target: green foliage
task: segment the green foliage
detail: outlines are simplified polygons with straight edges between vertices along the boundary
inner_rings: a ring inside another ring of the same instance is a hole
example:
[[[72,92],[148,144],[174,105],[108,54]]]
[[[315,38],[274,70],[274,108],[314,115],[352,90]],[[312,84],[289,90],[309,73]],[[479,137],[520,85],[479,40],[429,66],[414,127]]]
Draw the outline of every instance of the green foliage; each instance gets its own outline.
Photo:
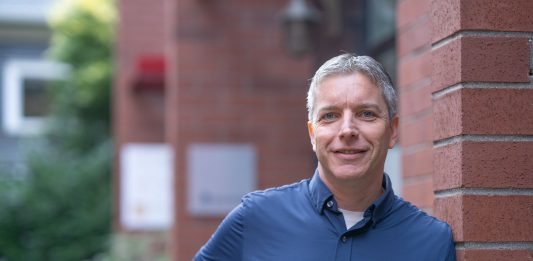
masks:
[[[46,135],[35,145],[28,147],[26,167],[25,171],[0,175],[0,245],[0,260],[83,260],[92,259],[107,250],[111,225],[111,166],[112,148],[110,136],[110,92],[112,69],[112,51],[114,20],[114,8],[111,0],[62,0],[58,5],[50,23],[53,33],[50,53],[52,58],[71,65],[71,74],[66,83],[54,86],[51,94],[53,98],[51,121]]]
[[[72,72],[67,85],[58,85],[53,91],[54,103],[53,110],[56,122],[52,126],[57,127],[50,132],[56,141],[62,141],[65,147],[84,150],[89,148],[103,138],[100,134],[109,132],[110,114],[110,90],[113,66],[111,58],[114,35],[113,31],[114,25],[114,8],[111,0],[62,0],[49,20],[54,33],[52,40],[51,56],[58,60],[72,65]],[[86,128],[85,131],[79,131],[79,128]]]
[[[3,210],[0,214],[0,256],[4,256],[11,260],[80,260],[89,258],[100,252],[105,250],[110,226],[110,195],[108,170],[110,163],[110,143],[104,143],[80,157],[67,155],[64,151],[55,150],[53,144],[29,153],[28,170],[29,175],[26,179],[12,182],[9,191],[18,195],[2,199]]]

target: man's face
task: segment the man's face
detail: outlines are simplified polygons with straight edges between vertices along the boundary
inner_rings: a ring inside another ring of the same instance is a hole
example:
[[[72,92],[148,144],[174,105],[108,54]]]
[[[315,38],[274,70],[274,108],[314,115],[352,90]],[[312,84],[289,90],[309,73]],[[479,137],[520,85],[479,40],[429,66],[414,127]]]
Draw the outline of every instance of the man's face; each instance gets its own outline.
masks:
[[[343,182],[381,179],[383,173],[384,163],[388,149],[393,147],[397,139],[398,118],[389,121],[387,106],[379,88],[366,76],[360,73],[350,73],[352,74],[336,75],[325,78],[316,91],[313,115],[314,122],[308,122],[309,134],[319,162],[318,166],[320,174],[329,181]]]

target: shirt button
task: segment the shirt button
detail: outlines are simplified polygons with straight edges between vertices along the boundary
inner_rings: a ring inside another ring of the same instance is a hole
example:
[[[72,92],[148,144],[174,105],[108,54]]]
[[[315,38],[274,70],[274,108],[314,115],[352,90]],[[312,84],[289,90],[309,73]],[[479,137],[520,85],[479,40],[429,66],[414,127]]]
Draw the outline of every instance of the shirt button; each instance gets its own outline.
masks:
[[[347,239],[348,239],[347,236],[342,236],[341,241],[344,243],[346,243]]]
[[[334,204],[333,201],[328,201],[326,205],[327,205],[328,208],[331,208],[333,205]]]

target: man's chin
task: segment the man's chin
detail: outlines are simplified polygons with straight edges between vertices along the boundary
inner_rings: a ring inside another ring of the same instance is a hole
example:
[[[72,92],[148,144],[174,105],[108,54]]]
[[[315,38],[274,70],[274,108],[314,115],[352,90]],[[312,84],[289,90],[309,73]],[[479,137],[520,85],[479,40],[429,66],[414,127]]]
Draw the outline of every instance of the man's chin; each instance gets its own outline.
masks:
[[[347,181],[360,179],[360,178],[364,177],[366,172],[360,168],[354,167],[342,167],[333,171],[332,173],[335,178],[339,180],[343,180]]]

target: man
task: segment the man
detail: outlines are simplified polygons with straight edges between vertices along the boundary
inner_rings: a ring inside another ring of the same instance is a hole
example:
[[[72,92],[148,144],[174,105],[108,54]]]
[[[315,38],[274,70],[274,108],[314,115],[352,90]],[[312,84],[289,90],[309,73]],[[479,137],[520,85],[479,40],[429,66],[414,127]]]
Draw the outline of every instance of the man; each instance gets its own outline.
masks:
[[[455,250],[450,228],[447,224],[432,217],[394,195],[389,177],[384,172],[384,164],[388,149],[394,146],[398,138],[397,95],[389,77],[380,64],[370,57],[344,54],[329,60],[318,69],[311,82],[307,99],[309,116],[308,128],[312,146],[318,158],[318,166],[313,178],[293,184],[248,194],[243,199],[240,205],[229,214],[209,241],[195,256],[195,260],[418,260],[455,260]]]

